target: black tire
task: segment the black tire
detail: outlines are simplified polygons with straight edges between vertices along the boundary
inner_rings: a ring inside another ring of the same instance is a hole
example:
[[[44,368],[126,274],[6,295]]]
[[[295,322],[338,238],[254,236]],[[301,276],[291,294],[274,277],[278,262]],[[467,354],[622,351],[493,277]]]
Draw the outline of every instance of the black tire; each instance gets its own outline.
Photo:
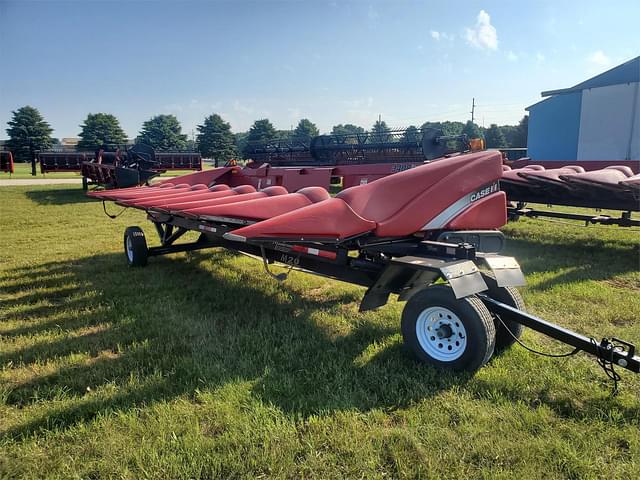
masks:
[[[141,267],[147,265],[148,257],[148,249],[143,230],[136,226],[130,226],[132,227],[127,227],[124,233],[124,252],[130,267]]]
[[[492,316],[480,299],[474,296],[456,299],[452,289],[446,285],[433,285],[413,295],[406,305],[402,314],[401,329],[405,345],[418,360],[441,369],[474,372],[486,363],[493,355],[495,340],[495,328]],[[456,320],[462,323],[462,329]]]
[[[482,273],[483,277],[488,287],[487,293],[491,298],[510,306],[526,312],[524,300],[517,289],[513,287],[499,287],[493,273]],[[522,335],[524,330],[524,326],[516,322],[505,319],[500,320],[494,317],[496,336],[495,347],[496,351],[502,351],[512,346]],[[503,321],[509,331],[506,330]]]
[[[83,191],[87,191],[88,189],[88,180],[86,176],[83,176],[82,179],[82,187]]]

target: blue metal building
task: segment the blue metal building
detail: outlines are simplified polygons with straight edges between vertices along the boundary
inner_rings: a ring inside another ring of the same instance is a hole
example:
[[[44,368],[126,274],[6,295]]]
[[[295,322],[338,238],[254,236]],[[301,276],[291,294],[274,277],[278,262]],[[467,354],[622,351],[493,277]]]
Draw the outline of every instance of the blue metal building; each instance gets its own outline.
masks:
[[[530,115],[528,129],[528,156],[535,162],[567,163],[575,162],[588,167],[590,162],[599,168],[605,163],[628,164],[637,168],[640,152],[640,56],[601,74],[569,88],[542,92],[542,96],[547,98],[526,108]]]

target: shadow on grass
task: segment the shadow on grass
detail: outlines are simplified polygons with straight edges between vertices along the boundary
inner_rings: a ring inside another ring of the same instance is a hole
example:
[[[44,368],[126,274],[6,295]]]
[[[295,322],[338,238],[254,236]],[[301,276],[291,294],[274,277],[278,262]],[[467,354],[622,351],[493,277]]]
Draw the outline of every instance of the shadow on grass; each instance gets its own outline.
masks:
[[[362,292],[356,289],[336,289],[330,284],[316,299],[300,293],[293,283],[277,284],[269,279],[255,277],[256,269],[241,269],[230,252],[215,252],[213,258],[197,253],[190,256],[155,258],[146,269],[127,269],[120,254],[108,254],[68,264],[56,263],[14,270],[15,283],[37,290],[43,270],[70,273],[74,282],[95,295],[69,298],[73,305],[57,300],[44,319],[1,333],[20,341],[21,335],[41,335],[42,339],[1,355],[0,364],[17,366],[61,360],[59,369],[16,385],[6,396],[6,404],[21,408],[39,404],[37,416],[1,433],[8,437],[24,437],[40,431],[68,428],[107,412],[133,409],[180,397],[193,397],[197,391],[214,391],[229,383],[251,381],[253,396],[296,416],[352,409],[362,410],[400,408],[467,383],[471,375],[439,372],[411,361],[402,347],[396,322],[391,326],[378,315],[355,312]],[[599,404],[578,412],[567,408],[565,400],[548,397],[543,402],[560,413],[579,418],[599,414]],[[497,386],[475,381],[472,390],[484,397]],[[608,409],[619,409],[625,418],[637,418],[640,409],[630,410],[609,402]],[[505,396],[521,402],[518,391],[504,391]],[[337,319],[343,319],[342,330],[335,332]],[[328,316],[332,319],[328,327],[323,321]]]
[[[583,240],[566,240],[549,243],[521,238],[510,238],[507,245],[508,249],[507,254],[515,256],[527,275],[561,270],[562,273],[528,288],[535,290],[545,290],[559,285],[590,280],[595,281],[607,280],[617,275],[640,270],[640,244],[631,244],[627,242],[621,242],[618,246],[596,238],[589,239],[588,243]]]
[[[83,203],[90,202],[96,200],[87,197],[80,184],[74,187],[57,189],[28,190],[25,195],[31,200],[41,205],[61,205]]]
[[[67,428],[108,411],[126,410],[182,396],[190,397],[198,390],[215,390],[230,382],[250,381],[254,397],[301,416],[342,409],[396,408],[468,381],[469,375],[439,374],[410,360],[400,346],[397,327],[356,312],[361,291],[329,287],[316,298],[301,295],[292,284],[278,284],[268,279],[254,277],[256,270],[246,271],[236,265],[233,254],[218,252],[213,255],[213,272],[203,268],[212,258],[198,253],[178,258],[157,258],[145,269],[128,269],[120,254],[103,255],[70,264],[55,263],[13,270],[13,282],[23,288],[53,287],[50,278],[42,278],[43,271],[66,273],[61,281],[82,285],[80,298],[62,290],[49,309],[24,307],[31,324],[2,330],[1,334],[27,345],[0,355],[0,364],[17,366],[58,362],[60,368],[15,385],[6,397],[6,404],[21,407],[39,405],[41,413],[25,423],[3,432],[8,437],[21,437],[52,428]],[[346,317],[344,331],[337,334],[321,322],[326,315]],[[391,346],[379,347],[362,359],[363,353],[387,340]],[[36,342],[24,336],[40,335]]]

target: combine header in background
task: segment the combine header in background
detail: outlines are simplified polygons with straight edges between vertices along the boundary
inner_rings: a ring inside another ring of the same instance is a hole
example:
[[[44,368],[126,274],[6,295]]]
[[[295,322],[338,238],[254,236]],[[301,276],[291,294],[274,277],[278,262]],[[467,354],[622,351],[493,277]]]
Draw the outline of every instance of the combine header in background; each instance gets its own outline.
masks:
[[[7,150],[0,150],[0,172],[14,174],[14,165],[13,156],[11,152]]]
[[[640,221],[631,218],[631,212],[640,211],[640,174],[636,174],[627,166],[612,166],[599,170],[587,171],[581,166],[571,165],[559,168],[547,169],[540,165],[531,165],[513,170],[505,166],[500,186],[512,203],[508,212],[513,219],[519,216],[563,218],[583,221],[587,223],[615,224],[622,226],[640,226]],[[560,212],[527,208],[527,203],[549,204],[600,209],[618,210],[623,212],[618,218],[600,214],[594,215]]]
[[[331,166],[387,163],[418,164],[441,157],[449,153],[472,150],[477,151],[483,148],[480,140],[469,140],[466,135],[445,136],[442,131],[430,128],[421,130],[413,129],[389,130],[382,132],[367,132],[355,134],[333,135],[322,135],[311,138],[308,142],[285,140],[278,140],[253,146],[249,153],[252,160],[259,163],[268,163],[273,166]]]
[[[94,153],[86,152],[47,151],[38,153],[38,158],[42,174],[54,172],[78,172],[83,174],[83,186],[86,190],[89,183],[99,184],[111,187],[127,187],[143,183],[154,176],[172,170],[202,170],[202,158],[198,152],[155,152],[152,148],[142,144],[137,144],[129,148],[122,146],[106,146]]]

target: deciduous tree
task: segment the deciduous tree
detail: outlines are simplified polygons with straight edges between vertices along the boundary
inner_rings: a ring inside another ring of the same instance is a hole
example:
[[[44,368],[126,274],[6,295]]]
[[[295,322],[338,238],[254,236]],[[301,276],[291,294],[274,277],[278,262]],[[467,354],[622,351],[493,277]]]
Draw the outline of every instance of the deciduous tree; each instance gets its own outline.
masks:
[[[528,124],[529,116],[525,115],[520,121],[517,127],[517,131],[515,135],[513,140],[512,147],[520,147],[522,148],[527,147],[528,137]]]
[[[331,133],[335,135],[347,135],[364,133],[366,131],[362,127],[351,124],[339,124],[334,126],[333,127]]]
[[[500,128],[497,124],[491,124],[489,128],[485,131],[485,140],[487,148],[502,148],[506,146],[505,138]]]
[[[464,127],[461,133],[466,134],[469,139],[477,138],[481,138],[481,133],[479,128],[477,124],[476,124],[470,120],[464,125]]]

